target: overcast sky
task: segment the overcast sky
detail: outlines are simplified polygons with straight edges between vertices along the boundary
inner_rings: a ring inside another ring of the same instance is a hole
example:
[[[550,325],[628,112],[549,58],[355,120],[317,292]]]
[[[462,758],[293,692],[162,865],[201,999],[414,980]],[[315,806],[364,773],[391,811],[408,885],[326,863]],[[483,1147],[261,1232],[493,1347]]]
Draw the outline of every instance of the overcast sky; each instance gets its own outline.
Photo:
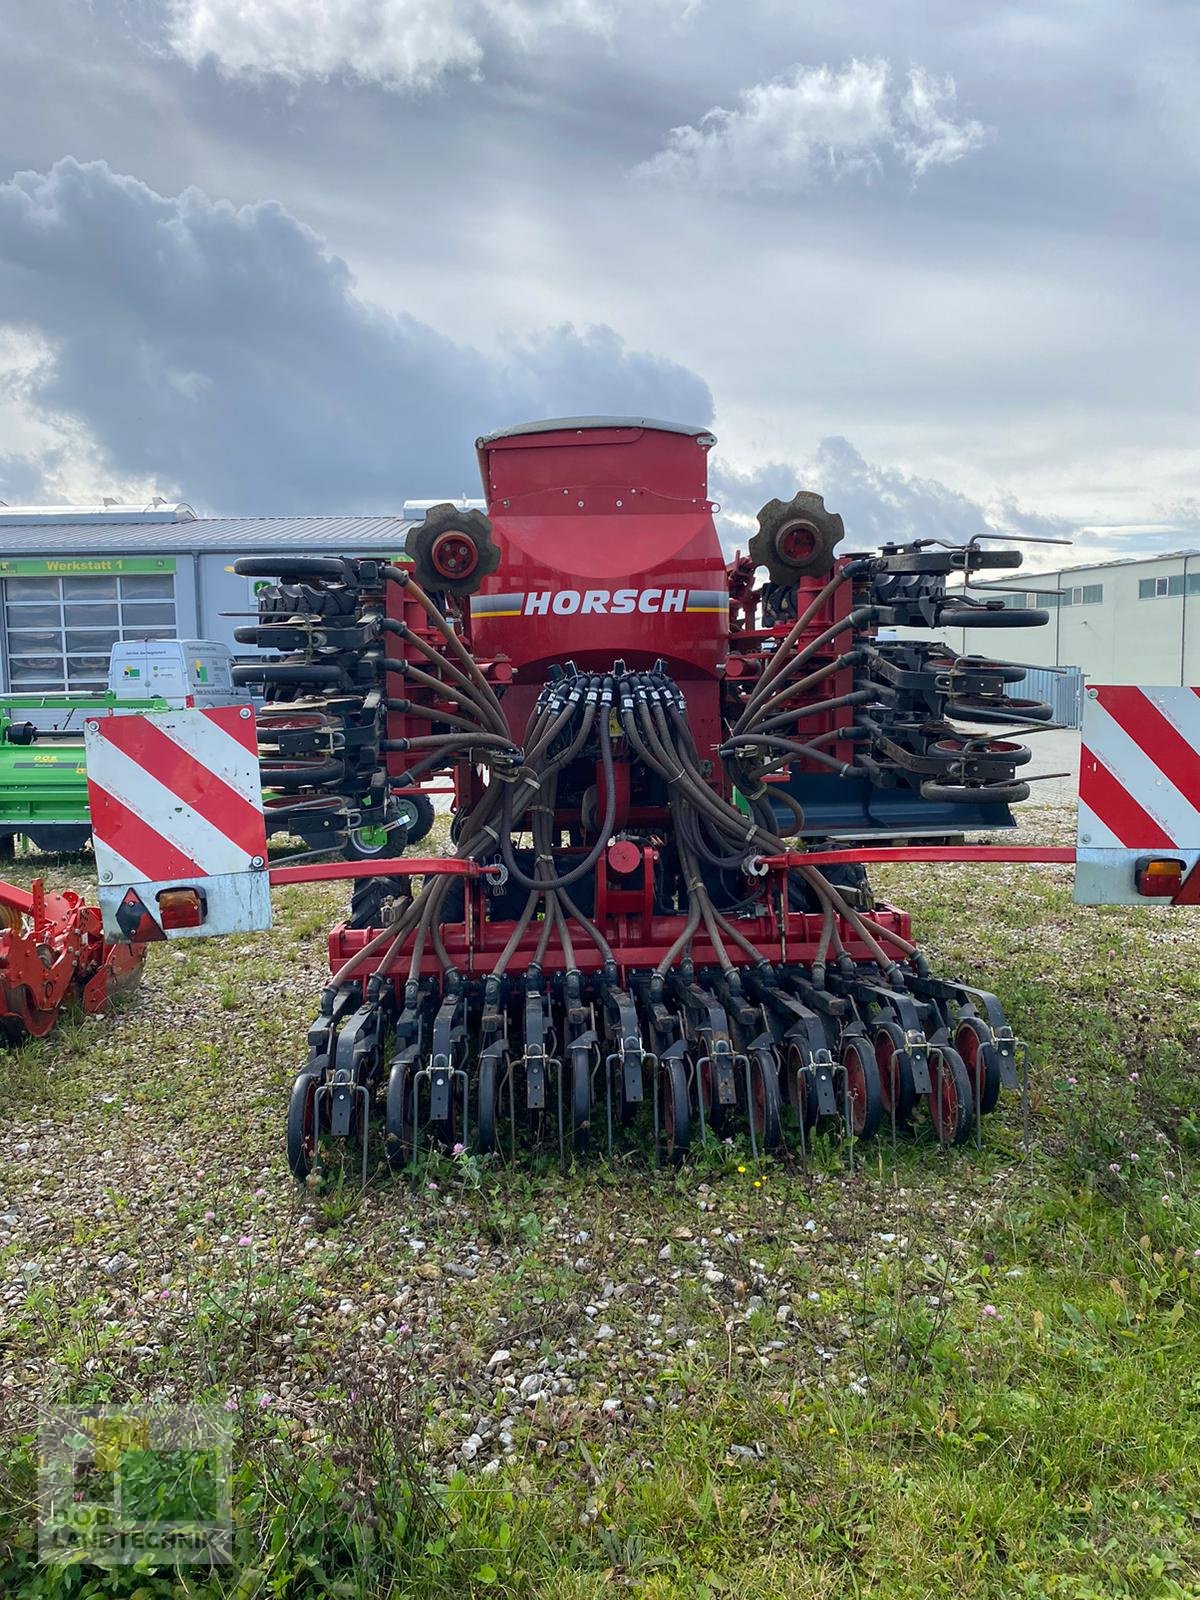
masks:
[[[851,540],[926,532],[959,538],[990,528],[1075,537],[1071,559],[1200,544],[1199,336],[1200,8],[1191,0],[859,0],[147,0],[0,0],[0,497],[9,503],[165,493],[215,512],[388,511],[406,498],[477,492],[474,436],[537,415],[643,413],[714,426],[714,491],[743,526],[766,497],[814,486],[844,515]]]

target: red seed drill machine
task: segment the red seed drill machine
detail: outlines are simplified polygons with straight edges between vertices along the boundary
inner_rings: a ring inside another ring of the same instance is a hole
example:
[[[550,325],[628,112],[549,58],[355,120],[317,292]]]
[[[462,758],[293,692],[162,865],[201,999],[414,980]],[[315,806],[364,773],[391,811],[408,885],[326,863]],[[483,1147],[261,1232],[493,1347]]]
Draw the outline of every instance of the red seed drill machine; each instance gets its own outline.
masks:
[[[313,854],[340,845],[349,826],[393,827],[393,861],[275,868],[271,881],[361,877],[349,918],[330,933],[331,970],[288,1110],[288,1153],[297,1179],[309,1175],[322,1137],[362,1136],[381,1107],[389,1159],[400,1168],[429,1140],[486,1152],[537,1137],[573,1151],[611,1143],[637,1119],[663,1159],[677,1159],[705,1129],[746,1131],[755,1153],[806,1138],[820,1117],[837,1118],[853,1139],[909,1124],[923,1105],[937,1140],[961,1143],[1019,1075],[1021,1051],[995,995],[931,971],[903,911],[874,899],[864,865],[879,859],[1073,859],[1074,852],[911,845],[912,837],[1009,828],[1030,752],[1012,733],[1048,721],[1050,707],[1011,696],[1023,669],[895,631],[939,626],[1016,627],[1045,623],[1047,613],[969,597],[955,581],[1020,565],[1020,553],[924,541],[846,555],[841,520],[812,492],[764,505],[746,556],[723,556],[707,488],[708,431],[645,419],[588,418],[526,424],[477,441],[488,513],[439,504],[408,537],[406,562],[284,557],[240,561],[239,572],[268,580],[241,641],[271,652],[235,672],[267,699],[256,719],[263,788]],[[405,859],[396,802],[439,773],[453,780],[449,854]]]

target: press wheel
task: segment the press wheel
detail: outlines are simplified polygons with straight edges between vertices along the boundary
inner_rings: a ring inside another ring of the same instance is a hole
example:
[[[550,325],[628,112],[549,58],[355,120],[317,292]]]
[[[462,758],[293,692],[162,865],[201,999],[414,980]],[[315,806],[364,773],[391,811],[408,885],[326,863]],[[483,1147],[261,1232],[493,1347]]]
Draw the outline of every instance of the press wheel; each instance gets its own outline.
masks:
[[[761,1150],[776,1151],[782,1142],[781,1121],[781,1104],[778,1066],[773,1051],[757,1050],[751,1054],[749,1063],[750,1085],[750,1100],[749,1113],[758,1146]]]
[[[316,1092],[321,1076],[317,1073],[303,1070],[296,1079],[289,1100],[286,1135],[288,1164],[297,1181],[305,1184],[313,1169],[316,1158]]]
[[[841,1060],[847,1075],[851,1128],[856,1139],[872,1138],[878,1131],[883,1116],[883,1101],[875,1055],[870,1043],[865,1037],[852,1037],[843,1044]]]
[[[911,1119],[916,1101],[913,1073],[903,1031],[896,1023],[883,1023],[877,1029],[874,1036],[875,1059],[879,1075],[884,1114],[887,1119],[893,1118],[897,1126],[907,1125]]]
[[[974,1098],[982,1115],[993,1111],[998,1101],[1001,1088],[1000,1068],[990,1031],[983,1023],[974,1019],[964,1019],[955,1030],[954,1045],[966,1067]]]
[[[969,1075],[961,1056],[951,1046],[943,1045],[931,1051],[930,1070],[932,1086],[927,1098],[932,1123],[939,1142],[943,1145],[963,1144],[970,1136],[973,1113],[973,1102]]]
[[[403,1170],[413,1158],[415,1150],[412,1097],[412,1078],[409,1063],[396,1061],[389,1074],[386,1098],[385,1126],[388,1160],[394,1170]]]
[[[658,1070],[661,1149],[666,1163],[677,1164],[683,1157],[690,1143],[691,1129],[691,1118],[686,1075],[683,1063],[679,1058],[673,1057],[660,1063]]]

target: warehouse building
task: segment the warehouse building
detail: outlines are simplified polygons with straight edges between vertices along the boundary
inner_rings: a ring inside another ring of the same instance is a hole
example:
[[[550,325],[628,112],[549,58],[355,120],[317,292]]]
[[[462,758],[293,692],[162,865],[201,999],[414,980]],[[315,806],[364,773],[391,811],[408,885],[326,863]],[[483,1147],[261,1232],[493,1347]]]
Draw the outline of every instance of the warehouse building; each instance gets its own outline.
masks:
[[[401,516],[199,518],[188,505],[156,502],[146,507],[8,507],[0,504],[0,691],[91,690],[105,686],[110,647],[120,639],[180,637],[220,641],[244,655],[253,652],[234,643],[234,629],[254,619],[256,582],[231,571],[237,557],[278,553],[394,557],[403,553],[407,529],[428,502],[407,502]]]
[[[1012,658],[1039,668],[1079,668],[1086,682],[1160,685],[1200,685],[1200,552],[1188,551],[1149,557],[1120,560],[1030,575],[1012,574],[996,581],[973,584],[969,592],[975,598],[1003,598],[1010,607],[1036,607],[1050,612],[1049,625],[1021,630],[947,629],[940,633],[957,652]]]

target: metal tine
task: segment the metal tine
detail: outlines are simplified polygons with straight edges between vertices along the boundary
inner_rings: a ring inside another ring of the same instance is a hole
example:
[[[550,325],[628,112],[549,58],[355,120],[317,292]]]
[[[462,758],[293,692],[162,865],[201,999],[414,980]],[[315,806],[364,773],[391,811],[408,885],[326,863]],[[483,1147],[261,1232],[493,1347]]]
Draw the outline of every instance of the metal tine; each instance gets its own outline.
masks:
[[[555,1074],[557,1093],[557,1110],[560,1163],[560,1172],[565,1174],[566,1170],[564,1123],[563,1066],[561,1058],[555,1057],[550,1061],[555,1070]]]
[[[855,1138],[853,1124],[853,1117],[849,1081],[849,1074],[843,1064],[841,1068],[843,1081],[843,1099],[845,1123],[848,1140],[849,1170],[852,1176],[855,1171]]]
[[[703,1094],[699,1063],[694,1061],[688,1056],[690,1075],[690,1082],[697,1108],[701,1142],[703,1145],[706,1137],[706,1121],[703,1100]]]
[[[1022,1121],[1024,1154],[1027,1160],[1031,1152],[1030,1135],[1029,1072],[1029,1049],[1024,1040],[1017,1040],[1016,1044],[1019,1051],[1021,1082]]]
[[[740,1059],[743,1066],[746,1089],[746,1106],[752,1159],[757,1162],[759,1155],[754,1120],[750,1063],[748,1055],[741,1054],[734,1059]]]

